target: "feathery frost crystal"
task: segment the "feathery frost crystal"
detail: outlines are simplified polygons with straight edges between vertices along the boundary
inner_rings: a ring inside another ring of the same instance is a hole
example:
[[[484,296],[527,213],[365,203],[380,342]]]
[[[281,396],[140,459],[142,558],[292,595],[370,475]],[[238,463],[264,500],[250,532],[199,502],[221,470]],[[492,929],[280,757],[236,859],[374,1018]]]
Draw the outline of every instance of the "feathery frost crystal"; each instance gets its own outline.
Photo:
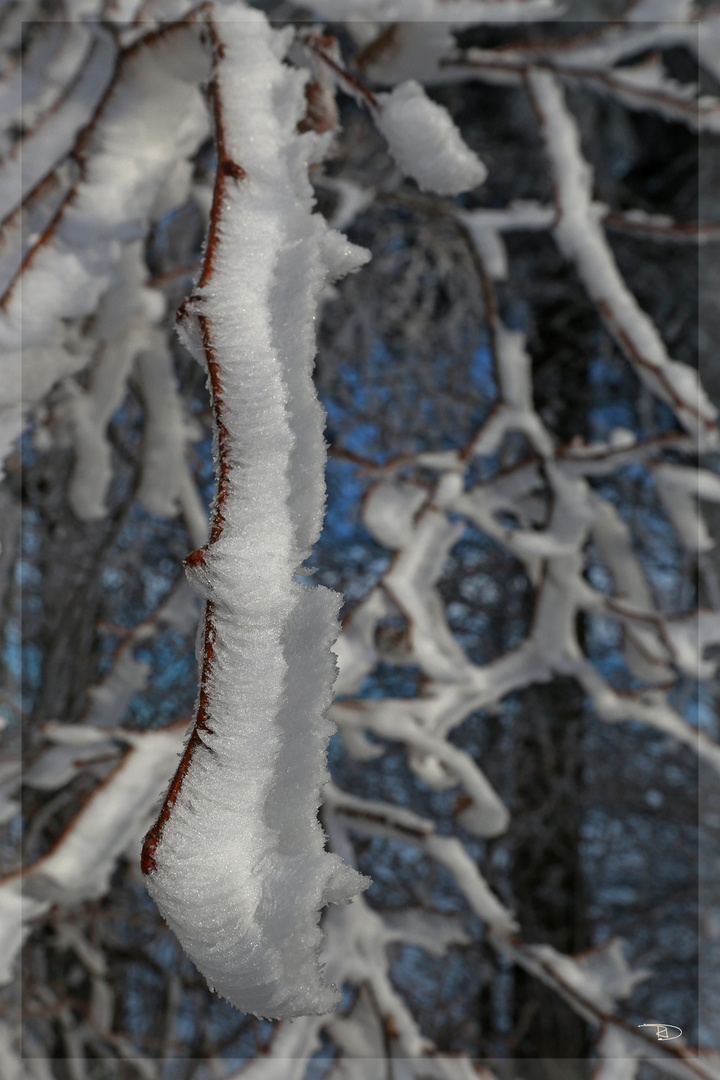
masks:
[[[318,962],[320,909],[325,903],[346,901],[367,882],[326,848],[317,815],[331,725],[324,715],[331,701],[339,596],[326,588],[303,586],[293,579],[320,533],[325,500],[323,414],[312,385],[317,300],[328,279],[357,268],[368,257],[315,216],[307,169],[325,145],[315,133],[295,133],[304,109],[305,74],[281,63],[288,36],[271,30],[260,12],[217,7],[211,16],[214,35],[220,43],[215,83],[218,153],[225,186],[216,200],[203,277],[185,310],[181,329],[194,354],[211,369],[220,478],[210,542],[187,573],[206,602],[203,670],[195,745],[174,802],[157,836],[147,887],[182,944],[214,989],[243,1011],[276,1018],[330,1011],[340,995],[322,979]]]

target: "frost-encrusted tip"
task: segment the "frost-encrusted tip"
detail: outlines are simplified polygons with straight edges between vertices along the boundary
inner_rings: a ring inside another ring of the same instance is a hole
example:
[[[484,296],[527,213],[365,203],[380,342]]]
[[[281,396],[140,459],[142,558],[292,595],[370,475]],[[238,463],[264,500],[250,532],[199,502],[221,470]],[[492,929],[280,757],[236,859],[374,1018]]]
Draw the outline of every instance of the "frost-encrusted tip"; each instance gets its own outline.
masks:
[[[386,139],[391,154],[404,173],[416,180],[421,189],[443,195],[455,195],[478,186],[485,180],[488,171],[477,156],[465,143],[458,129],[445,108],[428,98],[422,86],[413,79],[400,84],[389,93],[376,96],[379,107],[376,117],[377,126]]]

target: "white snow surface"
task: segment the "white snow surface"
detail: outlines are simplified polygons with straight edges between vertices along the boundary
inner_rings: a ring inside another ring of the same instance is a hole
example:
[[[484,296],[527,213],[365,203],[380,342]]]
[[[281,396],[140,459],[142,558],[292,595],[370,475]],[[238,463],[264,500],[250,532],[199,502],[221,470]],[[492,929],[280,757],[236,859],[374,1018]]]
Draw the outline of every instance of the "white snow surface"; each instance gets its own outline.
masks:
[[[421,189],[443,195],[455,195],[474,188],[483,182],[488,172],[474,152],[467,147],[458,129],[444,108],[428,98],[422,86],[414,80],[409,80],[395,87],[390,93],[378,95],[379,110],[376,116],[376,124],[386,139],[392,156],[404,173],[416,180]]]
[[[212,607],[214,659],[207,686],[210,730],[201,735],[211,752],[197,750],[161,837],[147,885],[163,915],[211,986],[240,1010],[275,1019],[332,1010],[340,993],[325,984],[318,962],[320,910],[325,903],[346,901],[366,885],[366,880],[328,851],[316,814],[326,776],[326,746],[333,727],[324,715],[331,701],[336,664],[330,647],[337,636],[339,597],[328,589],[302,585],[293,579],[320,533],[325,500],[323,412],[312,387],[316,307],[327,280],[355,268],[368,257],[315,216],[307,169],[323,144],[314,133],[295,134],[303,110],[305,74],[281,63],[288,36],[271,30],[260,12],[216,5],[212,15],[225,50],[216,71],[228,154],[246,173],[242,180],[227,176],[212,275],[193,307],[207,322],[223,386],[223,420],[228,433],[229,481],[222,532],[207,548],[204,566],[189,573],[193,585]],[[186,337],[197,355],[198,335],[186,325]]]

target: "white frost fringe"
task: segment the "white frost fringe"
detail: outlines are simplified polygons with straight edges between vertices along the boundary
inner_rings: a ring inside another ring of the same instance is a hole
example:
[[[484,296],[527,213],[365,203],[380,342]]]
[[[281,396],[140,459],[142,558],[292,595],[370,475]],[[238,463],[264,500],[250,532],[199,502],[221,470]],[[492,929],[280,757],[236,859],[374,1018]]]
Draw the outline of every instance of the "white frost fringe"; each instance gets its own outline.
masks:
[[[325,848],[325,836],[317,818],[321,787],[327,781],[326,748],[333,726],[325,715],[331,700],[336,665],[330,647],[337,636],[339,596],[326,588],[302,586],[293,579],[320,533],[324,506],[324,415],[311,383],[318,298],[328,279],[356,269],[368,256],[312,214],[313,196],[306,170],[325,144],[315,133],[295,133],[303,112],[306,75],[281,63],[289,35],[271,30],[262,14],[242,7],[212,7],[211,20],[221,44],[216,76],[227,155],[245,171],[245,177],[227,176],[210,282],[196,292],[188,310],[206,321],[223,386],[223,418],[228,437],[229,480],[221,535],[209,544],[202,565],[188,573],[213,612],[213,665],[206,687],[210,730],[195,754],[162,833],[147,886],[169,925],[212,988],[241,1010],[274,1019],[330,1011],[340,998],[337,990],[326,985],[319,967],[319,912],[324,903],[347,901],[368,882]],[[186,335],[193,352],[205,363],[204,349],[186,321]]]

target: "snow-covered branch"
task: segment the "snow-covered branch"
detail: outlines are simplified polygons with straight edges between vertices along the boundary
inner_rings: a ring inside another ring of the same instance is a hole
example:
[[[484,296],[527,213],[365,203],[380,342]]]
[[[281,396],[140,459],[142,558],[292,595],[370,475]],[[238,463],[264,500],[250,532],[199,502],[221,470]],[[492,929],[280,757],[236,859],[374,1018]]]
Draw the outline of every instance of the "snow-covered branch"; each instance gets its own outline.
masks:
[[[304,108],[304,76],[281,62],[290,38],[272,31],[259,13],[215,7],[207,15],[217,61],[212,85],[218,165],[205,262],[198,284],[181,311],[180,326],[190,348],[207,368],[215,419],[217,487],[208,544],[187,559],[189,579],[205,601],[200,693],[195,725],[155,827],[146,838],[142,861],[149,889],[189,954],[216,990],[246,1012],[279,1017],[329,1010],[338,993],[323,983],[317,964],[319,910],[324,903],[346,899],[362,887],[362,879],[326,851],[316,813],[325,776],[324,749],[331,730],[325,718],[334,674],[330,646],[337,632],[337,598],[327,589],[303,586],[294,580],[319,533],[324,499],[322,413],[309,380],[314,352],[314,312],[324,281],[356,268],[366,257],[314,216],[306,166],[322,152],[324,141],[311,132],[295,133]]]

